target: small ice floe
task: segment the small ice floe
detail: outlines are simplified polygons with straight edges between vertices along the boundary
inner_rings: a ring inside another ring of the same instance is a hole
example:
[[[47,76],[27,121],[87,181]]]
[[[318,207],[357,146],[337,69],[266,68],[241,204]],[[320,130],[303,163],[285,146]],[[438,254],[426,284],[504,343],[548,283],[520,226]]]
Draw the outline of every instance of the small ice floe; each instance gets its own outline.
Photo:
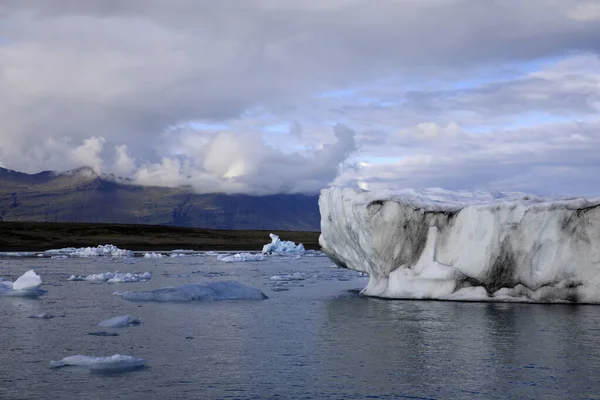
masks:
[[[149,291],[114,293],[126,300],[135,301],[178,302],[203,301],[238,300],[261,300],[269,298],[263,292],[256,288],[234,281],[219,281],[197,284],[187,284],[176,287],[168,287]]]
[[[228,263],[239,262],[246,262],[263,261],[265,257],[261,254],[254,254],[246,252],[247,253],[239,253],[231,255],[220,255],[216,258],[220,261]]]
[[[104,245],[99,245],[96,247],[74,248],[65,248],[48,250],[43,253],[46,256],[65,255],[69,257],[96,257],[100,256],[111,257],[134,257],[134,253],[129,250],[121,249],[116,246],[109,244]]]
[[[109,372],[123,372],[143,367],[147,363],[144,359],[126,355],[115,354],[115,355],[104,357],[99,357],[80,355],[75,355],[66,357],[58,361],[50,361],[50,368],[56,368],[68,366],[78,366],[85,367],[91,370]]]
[[[36,274],[34,270],[29,270],[21,276],[14,282],[6,281],[0,279],[0,296],[29,297],[37,297],[43,293],[44,291],[40,289],[42,282],[40,276]]]
[[[304,247],[301,243],[297,245],[291,241],[281,241],[279,237],[271,232],[270,237],[273,242],[263,245],[262,253],[268,254],[279,255],[303,255],[307,252]]]
[[[71,281],[86,281],[94,283],[101,283],[105,282],[110,283],[121,283],[144,282],[151,279],[151,272],[139,273],[122,273],[118,272],[108,272],[96,274],[85,276],[77,275],[73,275],[66,280]]]
[[[153,252],[151,253],[146,253],[144,254],[144,258],[150,258],[154,259],[158,258],[162,258],[165,256],[161,253],[157,253]]]
[[[206,256],[219,256],[220,254],[220,253],[213,251],[208,251],[204,253],[202,253]]]
[[[275,275],[268,278],[272,281],[298,281],[305,280],[306,278],[303,274],[299,273],[292,273],[294,274],[282,275]]]
[[[0,252],[0,257],[13,257],[18,258],[35,257],[37,253],[33,252]]]
[[[133,319],[128,315],[123,315],[104,320],[97,325],[104,328],[118,328],[127,327],[130,325],[139,325],[140,323],[139,319]]]
[[[28,316],[28,318],[37,319],[50,319],[60,317],[65,317],[65,315],[64,314],[58,315],[54,315],[47,313],[41,313],[39,314],[35,314]]]
[[[94,336],[107,337],[112,337],[119,336],[119,334],[114,332],[100,331],[96,331],[94,332],[90,332],[86,335]]]

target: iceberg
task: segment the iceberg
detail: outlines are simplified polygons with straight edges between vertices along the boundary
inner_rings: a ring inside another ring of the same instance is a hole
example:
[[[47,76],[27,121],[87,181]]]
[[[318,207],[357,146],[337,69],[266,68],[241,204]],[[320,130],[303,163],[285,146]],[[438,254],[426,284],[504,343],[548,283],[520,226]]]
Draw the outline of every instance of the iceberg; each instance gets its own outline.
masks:
[[[72,275],[66,280],[71,281],[86,281],[94,283],[101,283],[105,282],[110,283],[121,283],[144,282],[151,279],[151,272],[139,273],[122,273],[118,272],[108,272],[96,274],[92,274],[87,276],[76,275]]]
[[[109,244],[106,245],[99,245],[96,247],[74,248],[65,248],[48,250],[43,253],[44,256],[51,256],[49,257],[64,255],[71,257],[96,257],[100,256],[111,257],[134,257],[133,251],[121,249],[116,246]]]
[[[108,328],[118,328],[127,327],[130,325],[139,325],[140,321],[137,319],[133,319],[128,315],[122,315],[105,320],[101,321],[98,325],[99,327]]]
[[[321,234],[319,242],[323,250],[336,265],[369,274],[369,282],[361,293],[370,296],[403,299],[431,299],[473,301],[498,301],[584,303],[600,303],[600,198],[542,197],[520,193],[490,193],[478,191],[448,191],[443,189],[362,191],[357,189],[333,187],[322,190],[319,200],[321,215]]]
[[[27,297],[37,297],[43,293],[44,291],[40,289],[42,282],[40,276],[36,274],[34,270],[28,270],[14,282],[6,281],[0,279],[0,296]]]
[[[117,354],[107,357],[99,357],[80,355],[75,355],[66,357],[58,361],[50,361],[50,368],[56,368],[68,366],[81,366],[89,368],[90,370],[110,372],[122,372],[143,367],[146,363],[145,359],[124,355]]]
[[[164,257],[162,253],[156,253],[152,252],[154,253],[146,253],[144,254],[144,258],[162,258]]]
[[[283,255],[303,255],[307,252],[304,247],[301,243],[297,245],[291,241],[281,241],[280,237],[270,232],[271,243],[266,244],[263,246],[262,253],[266,254]]]
[[[239,262],[246,262],[263,261],[265,257],[261,254],[254,254],[246,252],[247,253],[239,253],[231,255],[220,255],[216,258],[220,261],[228,263]]]
[[[269,278],[272,281],[286,282],[291,281],[298,281],[305,280],[306,278],[303,274],[299,273],[292,273],[294,274],[282,275],[274,275]]]
[[[261,291],[253,287],[234,281],[219,281],[210,283],[188,284],[176,287],[168,287],[149,291],[116,293],[126,300],[135,301],[178,302],[205,301],[240,300],[261,300],[269,298]]]

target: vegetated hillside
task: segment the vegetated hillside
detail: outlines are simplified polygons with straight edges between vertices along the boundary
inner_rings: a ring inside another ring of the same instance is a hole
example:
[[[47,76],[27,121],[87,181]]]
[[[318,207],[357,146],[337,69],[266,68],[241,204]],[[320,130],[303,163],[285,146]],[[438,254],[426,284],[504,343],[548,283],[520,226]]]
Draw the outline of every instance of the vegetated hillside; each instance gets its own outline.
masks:
[[[100,244],[113,244],[119,247],[131,250],[171,250],[180,249],[203,250],[261,250],[263,245],[270,242],[268,234],[272,232],[280,236],[282,240],[291,240],[298,243],[303,243],[306,249],[319,249],[319,232],[265,230],[222,230],[146,225],[80,223],[0,222],[0,251],[39,251],[59,248],[96,246]]]
[[[134,185],[113,176],[99,176],[86,167],[60,174],[49,171],[33,174],[26,174],[0,168],[0,221],[71,222],[80,222],[163,225],[220,229],[259,230],[263,229],[284,230],[315,231],[320,230],[320,218],[317,195],[287,194],[260,196],[216,194],[195,194],[187,187],[169,188]]]

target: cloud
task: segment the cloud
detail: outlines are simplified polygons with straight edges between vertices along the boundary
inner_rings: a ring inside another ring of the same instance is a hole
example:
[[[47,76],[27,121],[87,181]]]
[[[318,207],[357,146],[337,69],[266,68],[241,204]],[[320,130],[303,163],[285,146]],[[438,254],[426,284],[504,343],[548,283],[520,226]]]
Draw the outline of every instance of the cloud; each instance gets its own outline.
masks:
[[[572,0],[507,0],[500,2],[473,0],[289,0],[234,0],[228,3],[209,0],[122,0],[114,3],[91,0],[9,0],[0,2],[0,161],[4,167],[31,172],[79,167],[82,161],[103,172],[125,175],[145,184],[190,185],[199,191],[266,193],[316,190],[331,182],[345,165],[344,179],[367,170],[354,168],[364,160],[402,158],[399,164],[380,163],[361,179],[384,183],[463,185],[478,186],[500,185],[554,191],[553,181],[565,174],[539,161],[519,183],[446,161],[451,155],[471,166],[466,150],[485,147],[485,141],[503,146],[513,140],[520,149],[504,156],[517,157],[532,143],[511,138],[548,128],[557,139],[572,134],[574,120],[591,126],[600,106],[598,82],[600,24],[596,24],[600,2]],[[451,164],[467,177],[441,181],[425,167],[451,174]],[[495,164],[510,176],[511,164]],[[269,130],[267,126],[288,127],[287,131]],[[419,180],[404,176],[414,172]],[[345,95],[320,96],[326,92]]]

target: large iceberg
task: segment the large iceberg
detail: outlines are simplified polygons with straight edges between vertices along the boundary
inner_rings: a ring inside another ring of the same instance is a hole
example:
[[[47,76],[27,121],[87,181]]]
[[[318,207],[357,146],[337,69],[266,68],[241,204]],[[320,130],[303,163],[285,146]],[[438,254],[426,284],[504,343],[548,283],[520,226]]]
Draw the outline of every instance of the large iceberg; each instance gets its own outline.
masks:
[[[19,277],[15,282],[5,281],[0,278],[0,296],[29,297],[36,297],[43,293],[40,287],[42,283],[40,276],[36,274],[34,270],[29,270]]]
[[[147,363],[144,359],[131,356],[117,354],[105,357],[99,357],[80,355],[69,356],[57,361],[50,361],[50,368],[58,368],[68,366],[79,366],[86,367],[91,370],[110,372],[122,372],[143,367]]]
[[[149,291],[116,293],[124,299],[132,301],[180,302],[201,301],[240,300],[261,300],[269,298],[261,291],[253,287],[234,281],[217,281],[213,282],[196,284],[186,284],[176,287],[168,287]]]
[[[270,234],[271,242],[263,246],[262,253],[268,254],[283,255],[304,255],[306,251],[302,243],[297,244],[291,241],[281,241],[279,236],[272,233]]]
[[[319,202],[321,213],[321,235],[319,241],[322,249],[337,265],[368,273],[369,281],[362,294],[386,298],[544,302],[600,303],[600,198],[539,197],[520,193],[499,193],[452,191],[439,189],[390,191],[362,191],[355,189],[333,187],[322,190]]]

